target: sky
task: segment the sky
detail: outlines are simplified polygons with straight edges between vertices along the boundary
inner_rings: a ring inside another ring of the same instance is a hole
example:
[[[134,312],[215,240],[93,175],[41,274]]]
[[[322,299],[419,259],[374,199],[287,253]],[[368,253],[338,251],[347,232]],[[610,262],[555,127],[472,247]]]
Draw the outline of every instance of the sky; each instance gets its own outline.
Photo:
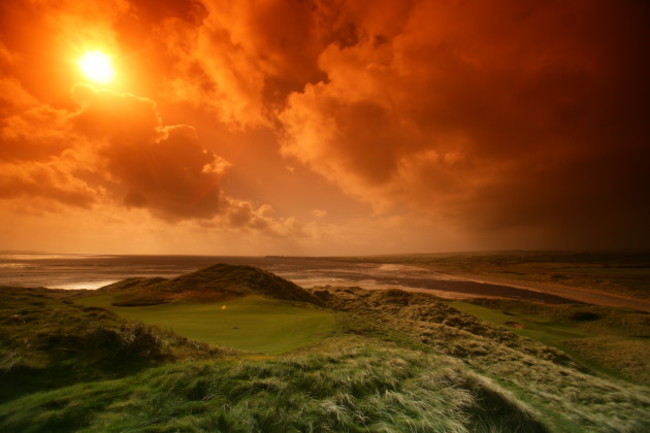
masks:
[[[650,248],[650,3],[643,0],[121,0],[79,1],[16,0],[0,3],[0,250],[142,254],[289,255],[348,255],[513,249],[615,249]],[[88,53],[99,53],[109,65],[92,72],[79,66]]]

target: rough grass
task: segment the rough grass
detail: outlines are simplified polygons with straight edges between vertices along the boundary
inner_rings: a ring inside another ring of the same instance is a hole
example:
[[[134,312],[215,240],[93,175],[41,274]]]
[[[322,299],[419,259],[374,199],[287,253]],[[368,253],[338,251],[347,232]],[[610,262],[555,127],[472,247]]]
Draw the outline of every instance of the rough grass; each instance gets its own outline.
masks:
[[[273,354],[284,353],[315,342],[332,332],[335,322],[334,314],[311,304],[299,304],[254,296],[237,297],[218,303],[175,302],[151,306],[134,306],[124,307],[113,304],[113,295],[97,295],[77,299],[76,302],[82,305],[104,307],[127,319],[136,320],[170,330],[185,337],[215,345],[226,346],[240,350]]]
[[[0,406],[0,428],[8,431],[35,432],[61,432],[65,431],[100,432],[136,431],[141,432],[365,432],[414,432],[467,433],[472,432],[535,433],[548,431],[536,418],[536,414],[523,404],[513,404],[510,395],[495,383],[469,372],[456,361],[390,345],[379,346],[359,337],[336,337],[309,351],[268,361],[231,361],[193,363],[155,368],[126,379],[78,385],[44,393],[37,393]]]
[[[471,368],[481,372],[516,392],[517,398],[528,402],[547,416],[546,420],[557,431],[619,432],[629,431],[647,431],[650,427],[647,415],[650,405],[650,388],[624,383],[612,378],[593,373],[571,360],[565,353],[500,327],[480,321],[472,316],[464,314],[427,295],[396,291],[368,291],[350,288],[330,288],[327,295],[317,289],[325,303],[336,309],[357,313],[377,320],[411,335],[435,350],[458,358]]]
[[[131,278],[109,285],[98,290],[101,293],[110,293],[116,295],[116,303],[125,306],[151,305],[168,302],[172,300],[207,301],[221,301],[252,294],[286,301],[310,303],[318,303],[317,299],[296,284],[256,267],[241,265],[218,264],[168,280],[163,278]]]
[[[251,297],[230,298],[262,316],[264,309],[297,308],[296,315],[323,313],[331,321],[329,330],[308,344],[281,356],[257,355],[211,348],[152,326],[127,321],[96,305],[77,305],[60,292],[24,289],[0,289],[0,375],[0,432],[308,432],[585,433],[640,433],[649,431],[650,389],[592,372],[571,359],[564,352],[459,311],[429,295],[396,291],[368,291],[352,288],[314,289],[315,304],[329,307],[332,311],[268,300],[254,308]],[[628,323],[627,338],[637,338],[646,326],[642,319],[607,315],[602,311],[566,310],[567,318],[585,334]],[[157,311],[157,317],[170,319],[173,308],[189,307],[184,316],[220,312],[219,304],[180,302],[170,304],[110,308],[128,311],[142,319],[145,311]],[[124,287],[106,291],[100,304],[111,306],[111,297],[130,291]],[[511,321],[517,321],[517,311],[500,312]],[[553,326],[565,326],[562,320],[552,317]],[[236,304],[227,304],[226,313],[234,311]]]
[[[567,352],[577,360],[589,367],[631,380],[636,383],[650,384],[650,314],[642,312],[605,307],[582,305],[549,305],[507,300],[478,299],[467,302],[450,301],[449,305],[487,321],[504,326],[513,321],[522,325],[522,329],[513,329],[517,334],[538,340]]]
[[[575,328],[591,333],[614,333],[618,335],[635,336],[648,336],[650,329],[650,314],[645,312],[628,310],[624,309],[591,305],[552,305],[509,300],[476,299],[470,301],[472,304],[506,312],[535,316],[537,320],[541,319],[554,322],[558,324]]]
[[[136,322],[129,322],[104,309],[77,305],[65,298],[62,294],[45,289],[29,289],[0,287],[0,375],[2,379],[0,390],[0,401],[34,389],[56,387],[62,384],[102,377],[111,377],[128,374],[151,365],[179,358],[215,356],[224,351]]]

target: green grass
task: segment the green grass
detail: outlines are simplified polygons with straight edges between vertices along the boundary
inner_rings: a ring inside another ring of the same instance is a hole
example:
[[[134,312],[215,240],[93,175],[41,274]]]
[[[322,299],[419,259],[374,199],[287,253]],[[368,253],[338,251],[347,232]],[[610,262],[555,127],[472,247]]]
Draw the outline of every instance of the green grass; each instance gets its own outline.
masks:
[[[575,361],[590,369],[619,378],[623,378],[650,385],[650,341],[647,337],[650,316],[643,313],[606,307],[580,306],[546,305],[504,300],[475,300],[471,302],[455,301],[446,301],[447,304],[460,311],[511,330],[519,335],[530,338],[559,349],[571,356]],[[593,320],[583,321],[575,320],[576,313],[591,313]],[[521,328],[513,327],[517,323]]]
[[[513,401],[513,396],[491,381],[469,371],[460,363],[451,359],[348,336],[329,339],[305,352],[263,361],[236,361],[198,362],[161,366],[124,379],[80,384],[51,391],[32,394],[0,406],[0,430],[25,433],[48,432],[170,432],[287,433],[310,432],[399,433],[406,432],[437,433],[544,433],[548,432],[532,410]]]
[[[137,322],[127,321],[110,312],[100,308],[78,305],[71,301],[69,293],[44,289],[32,289],[0,287],[0,402],[36,390],[53,388],[74,383],[133,374],[141,369],[178,359],[215,357],[232,352],[201,343]]]
[[[492,379],[513,393],[511,401],[525,402],[541,413],[549,430],[554,432],[625,433],[650,431],[650,423],[647,419],[647,410],[650,405],[650,388],[638,385],[638,380],[627,382],[583,367],[567,356],[565,352],[517,334],[510,329],[495,325],[459,311],[438,299],[424,294],[390,291],[367,291],[351,288],[329,288],[329,296],[321,296],[326,305],[338,309],[362,313],[364,317],[377,320],[393,328],[410,335],[432,348],[435,353],[443,353],[463,362],[468,368]],[[635,329],[648,329],[647,325],[642,327],[644,315],[616,314],[606,319],[607,326],[632,321],[625,327]],[[484,429],[479,431],[488,431],[499,423],[498,417]],[[629,352],[623,358],[634,361]],[[561,328],[554,333],[567,331]],[[555,319],[550,322],[564,323]],[[531,304],[533,312],[537,306]],[[583,341],[577,338],[569,341]]]
[[[483,306],[461,301],[446,301],[446,303],[459,311],[472,315],[480,319],[503,327],[519,335],[539,341],[549,346],[556,347],[571,356],[573,360],[589,369],[617,377],[622,377],[613,368],[609,368],[593,359],[584,356],[567,341],[595,336],[590,333],[580,329],[555,322],[548,318],[530,314],[509,312],[505,314],[502,310],[489,308]]]
[[[564,340],[571,338],[583,338],[593,335],[585,331],[571,326],[555,322],[548,318],[530,314],[518,313],[511,313],[507,314],[500,310],[488,308],[483,306],[461,301],[448,301],[447,304],[460,311],[477,317],[483,320],[505,327],[514,332],[520,335],[540,341],[545,344],[557,347],[561,347]],[[512,324],[518,324],[524,327],[518,328]]]
[[[222,303],[200,303],[178,302],[149,306],[116,307],[112,305],[113,295],[99,295],[77,299],[77,303],[88,306],[103,307],[126,319],[137,320],[169,330],[185,337],[215,345],[231,347],[240,350],[274,355],[287,352],[315,342],[329,334],[335,326],[335,313],[309,305],[296,304],[254,296],[231,299]],[[222,305],[226,306],[225,310],[220,309]]]
[[[583,368],[561,351],[521,334],[553,342],[582,342],[575,350],[606,354],[610,363],[630,362],[632,340],[643,354],[642,336],[647,334],[649,314],[589,306],[548,306],[522,302],[486,300],[484,304],[449,304],[426,294],[341,288],[313,291],[318,306],[266,299],[255,295],[209,303],[207,298],[167,298],[168,303],[146,306],[113,306],[114,301],[127,293],[129,288],[72,298],[66,293],[37,289],[0,289],[0,431],[33,433],[102,432],[170,433],[174,432],[283,433],[314,432],[393,433],[640,433],[649,431],[650,389],[634,380],[626,381]],[[190,340],[186,336],[250,351],[237,352]],[[500,326],[506,322],[522,323],[523,329]]]

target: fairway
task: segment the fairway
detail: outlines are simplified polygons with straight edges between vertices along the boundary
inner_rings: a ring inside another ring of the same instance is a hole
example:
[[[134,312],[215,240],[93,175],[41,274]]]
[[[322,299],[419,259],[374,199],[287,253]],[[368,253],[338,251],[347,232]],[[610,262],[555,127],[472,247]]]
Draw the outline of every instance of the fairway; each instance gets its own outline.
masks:
[[[543,317],[518,313],[513,313],[505,314],[504,312],[462,301],[448,301],[447,304],[462,312],[473,315],[483,320],[503,326],[520,335],[540,341],[545,344],[561,348],[565,348],[563,342],[567,339],[589,337],[589,333],[575,327],[568,326],[554,322],[549,319]]]
[[[240,350],[273,354],[285,353],[316,341],[325,336],[334,328],[335,314],[309,306],[299,306],[285,302],[254,296],[249,296],[231,300],[226,303],[172,303],[150,306],[126,307],[117,307],[112,305],[113,295],[97,295],[76,300],[79,304],[106,308],[127,319],[139,321],[173,331],[182,336],[216,345],[230,347]]]
[[[621,377],[620,366],[604,361],[596,354],[576,349],[575,344],[592,339],[599,342],[604,336],[591,333],[577,326],[570,326],[556,322],[548,318],[536,315],[510,311],[507,315],[504,311],[461,301],[446,301],[447,304],[460,311],[474,316],[478,318],[504,327],[522,336],[527,337],[557,348],[571,356],[573,360],[590,369],[619,377]],[[620,352],[630,351],[630,347],[619,347]]]

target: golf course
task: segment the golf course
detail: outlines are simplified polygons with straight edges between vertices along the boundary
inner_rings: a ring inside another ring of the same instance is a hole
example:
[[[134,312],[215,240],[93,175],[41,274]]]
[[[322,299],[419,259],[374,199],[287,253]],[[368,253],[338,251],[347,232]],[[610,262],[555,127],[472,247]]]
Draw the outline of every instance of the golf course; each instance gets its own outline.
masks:
[[[172,278],[128,278],[96,290],[64,290],[0,287],[0,372],[4,381],[0,391],[0,431],[34,433],[174,432],[273,433],[297,432],[431,433],[645,433],[650,427],[647,416],[650,399],[648,384],[648,315],[643,312],[582,304],[548,304],[500,299],[447,300],[423,293],[394,290],[367,290],[357,287],[314,287],[306,290],[267,271],[247,265],[218,264]]]
[[[268,354],[280,354],[305,346],[322,338],[332,331],[335,321],[335,313],[309,305],[300,306],[258,296],[249,296],[232,299],[225,303],[168,303],[150,306],[137,306],[127,307],[113,306],[113,297],[109,295],[83,297],[75,302],[82,305],[105,308],[126,319],[135,320],[169,330],[181,336],[219,346],[225,346],[244,351]]]

